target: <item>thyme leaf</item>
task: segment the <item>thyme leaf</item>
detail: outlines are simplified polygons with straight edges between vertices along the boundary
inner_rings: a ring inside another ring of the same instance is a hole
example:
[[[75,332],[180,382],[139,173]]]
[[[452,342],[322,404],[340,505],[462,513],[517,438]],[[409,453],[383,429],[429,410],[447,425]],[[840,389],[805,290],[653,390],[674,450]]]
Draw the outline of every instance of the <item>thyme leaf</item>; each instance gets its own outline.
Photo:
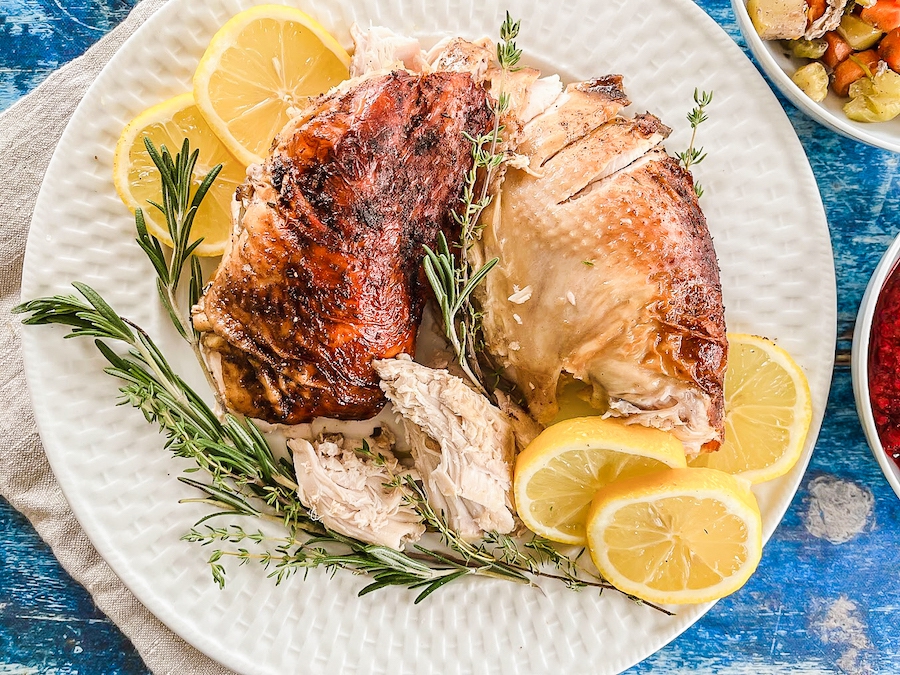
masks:
[[[691,140],[688,148],[684,151],[676,154],[680,163],[685,170],[690,170],[692,166],[701,163],[707,156],[702,147],[695,147],[697,132],[698,127],[708,119],[706,109],[711,103],[713,99],[713,92],[700,91],[695,88],[693,96],[695,106],[686,116],[692,130]],[[704,191],[700,184],[696,182],[694,189],[698,199],[702,196]]]

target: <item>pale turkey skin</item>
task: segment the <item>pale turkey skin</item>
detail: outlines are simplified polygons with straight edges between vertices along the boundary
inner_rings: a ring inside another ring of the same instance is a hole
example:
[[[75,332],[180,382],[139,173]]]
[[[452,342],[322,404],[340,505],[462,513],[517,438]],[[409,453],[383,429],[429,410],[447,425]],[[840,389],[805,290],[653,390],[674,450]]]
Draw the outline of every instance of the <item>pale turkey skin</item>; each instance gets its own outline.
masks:
[[[629,102],[620,88],[621,79],[613,76],[569,86],[553,106],[524,126],[516,151],[530,158],[530,172],[508,167],[504,182],[485,218],[482,239],[470,252],[475,267],[496,256],[501,260],[478,291],[487,348],[523,393],[531,413],[543,424],[551,423],[558,411],[557,395],[561,385],[573,379],[586,383],[592,405],[608,414],[671,431],[682,441],[688,454],[717,449],[724,431],[723,384],[727,353],[723,304],[715,251],[688,172],[658,146],[670,131],[649,113],[629,120],[616,115]]]

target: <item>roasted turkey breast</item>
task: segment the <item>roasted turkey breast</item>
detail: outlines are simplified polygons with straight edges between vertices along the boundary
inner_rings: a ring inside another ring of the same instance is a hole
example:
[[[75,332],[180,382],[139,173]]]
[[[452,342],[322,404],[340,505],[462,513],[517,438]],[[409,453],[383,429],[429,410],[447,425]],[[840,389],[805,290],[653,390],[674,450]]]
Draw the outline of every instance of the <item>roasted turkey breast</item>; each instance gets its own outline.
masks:
[[[545,425],[557,415],[559,390],[566,382],[583,383],[592,405],[606,413],[674,432],[689,453],[718,448],[724,429],[723,382],[727,349],[721,288],[715,250],[689,174],[658,145],[671,131],[649,113],[628,119],[617,114],[629,103],[616,76],[570,85],[552,106],[523,126],[517,149],[529,159],[528,171],[510,166],[490,211],[485,214],[482,239],[469,251],[475,266],[496,256],[500,261],[476,293],[483,309],[486,346],[525,395],[530,412]]]
[[[359,78],[316,100],[282,131],[263,167],[252,167],[230,247],[194,312],[194,323],[227,406],[238,413],[273,422],[297,424],[322,416],[343,419],[364,419],[375,415],[386,402],[371,361],[412,352],[428,289],[422,269],[423,246],[435,247],[438,231],[454,239],[451,211],[459,201],[466,173],[472,167],[471,146],[465,135],[485,134],[493,119],[485,90],[467,73],[437,72],[421,75],[399,70]]]

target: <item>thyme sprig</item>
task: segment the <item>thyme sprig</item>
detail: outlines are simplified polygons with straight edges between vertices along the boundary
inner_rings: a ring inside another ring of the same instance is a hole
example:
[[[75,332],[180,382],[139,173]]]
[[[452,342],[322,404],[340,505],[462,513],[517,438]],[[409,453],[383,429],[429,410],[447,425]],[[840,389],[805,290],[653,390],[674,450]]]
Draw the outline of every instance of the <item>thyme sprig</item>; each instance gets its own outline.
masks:
[[[702,147],[695,147],[698,126],[709,119],[705,109],[713,101],[713,92],[700,91],[695,88],[693,96],[695,106],[686,116],[692,130],[691,139],[688,148],[684,151],[676,154],[683,168],[687,170],[703,161],[707,156]],[[695,183],[694,190],[699,199],[703,193],[703,188],[699,183]]]
[[[520,60],[522,54],[522,50],[517,48],[515,40],[518,36],[520,30],[521,20],[514,21],[507,10],[504,22],[501,24],[500,33],[500,41],[497,46],[497,59],[500,65],[503,70],[511,71],[516,68]]]
[[[500,121],[503,114],[509,109],[510,101],[506,86],[507,75],[516,69],[522,54],[515,42],[520,30],[520,21],[514,21],[508,11],[500,30],[500,40],[497,45],[497,58],[500,68],[500,83],[498,97],[492,107],[494,122],[490,132],[477,136],[463,133],[471,145],[473,165],[466,175],[460,207],[453,212],[453,217],[460,230],[459,240],[455,245],[456,255],[452,254],[442,233],[438,235],[437,252],[426,246],[423,267],[441,311],[445,332],[460,365],[468,378],[483,395],[492,397],[484,384],[485,379],[478,359],[481,316],[472,299],[472,293],[500,259],[494,258],[475,271],[468,262],[468,252],[480,235],[480,218],[493,199],[490,190],[495,181],[499,169],[507,159],[505,151],[500,149],[504,127]]]

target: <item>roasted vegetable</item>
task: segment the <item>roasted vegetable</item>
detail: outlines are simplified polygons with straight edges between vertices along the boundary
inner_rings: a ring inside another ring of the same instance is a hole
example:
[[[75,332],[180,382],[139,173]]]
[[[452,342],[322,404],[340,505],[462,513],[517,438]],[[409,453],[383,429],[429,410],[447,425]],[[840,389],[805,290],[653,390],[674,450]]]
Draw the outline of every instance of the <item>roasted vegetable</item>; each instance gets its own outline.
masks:
[[[892,70],[886,69],[872,77],[861,78],[850,86],[849,91],[852,100],[846,104],[843,109],[848,118],[861,122],[884,122],[896,118],[900,112],[900,75]]]
[[[807,10],[808,23],[811,24],[823,16],[828,8],[828,4],[827,0],[808,0],[808,12]]]
[[[883,32],[874,26],[851,14],[843,15],[837,31],[848,43],[854,51],[862,51],[874,47],[882,36]]]
[[[860,14],[862,20],[871,24],[884,32],[889,32],[900,27],[900,0],[878,0],[870,7],[863,8]]]
[[[829,80],[827,72],[823,64],[817,61],[803,66],[796,71],[791,79],[809,98],[816,102],[820,102],[825,99],[828,89]]]
[[[828,47],[828,43],[823,39],[808,40],[806,39],[801,39],[788,42],[792,55],[797,58],[814,59],[821,59]]]
[[[807,26],[807,14],[808,6],[806,0],[747,0],[747,10],[757,32],[762,39],[797,39],[803,37]]]
[[[835,68],[832,77],[832,88],[836,94],[843,97],[847,96],[851,84],[864,77],[873,75],[880,59],[875,49],[853,54]]]
[[[826,50],[822,57],[824,64],[832,69],[836,68],[838,64],[846,60],[852,52],[854,50],[845,39],[835,32],[829,32],[822,37],[826,42],[827,46]]]
[[[878,47],[878,53],[881,59],[886,62],[889,67],[896,72],[900,72],[900,28],[893,30],[884,37]]]

